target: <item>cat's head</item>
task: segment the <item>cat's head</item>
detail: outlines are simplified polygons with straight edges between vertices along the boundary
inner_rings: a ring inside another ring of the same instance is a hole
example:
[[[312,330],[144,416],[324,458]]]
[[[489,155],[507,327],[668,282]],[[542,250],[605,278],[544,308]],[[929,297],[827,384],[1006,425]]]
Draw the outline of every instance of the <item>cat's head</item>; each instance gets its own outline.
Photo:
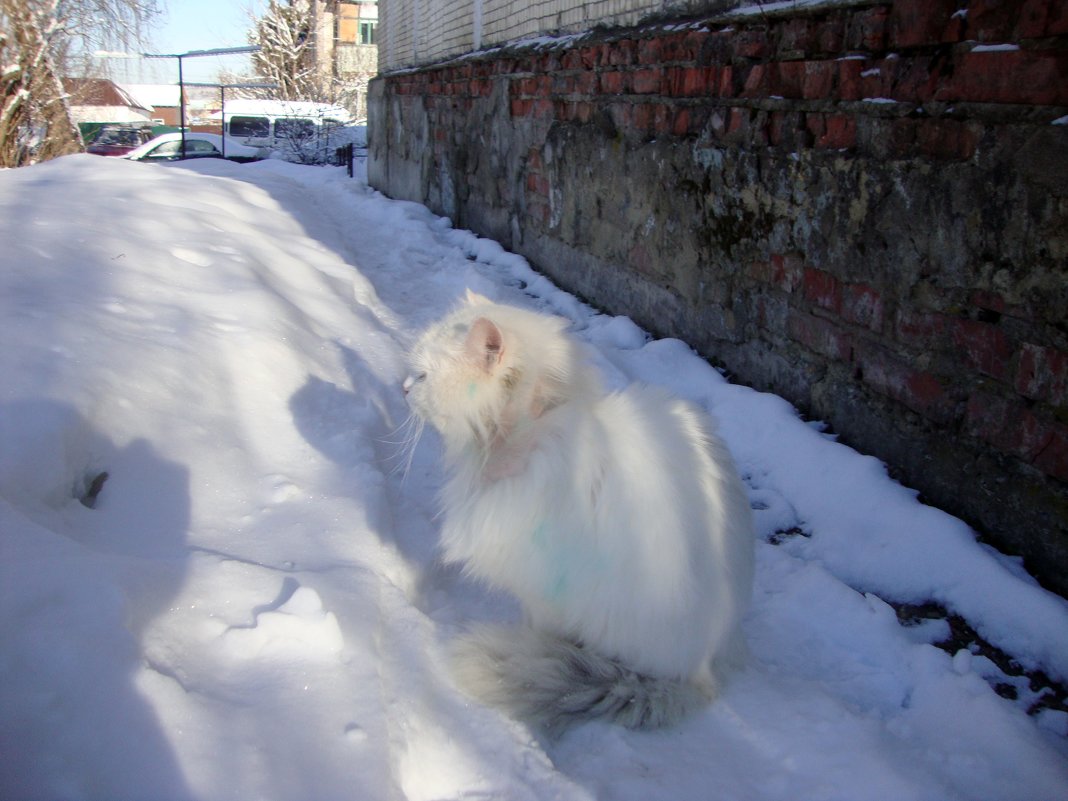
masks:
[[[525,420],[535,419],[571,396],[578,368],[576,346],[564,333],[565,320],[494,303],[469,291],[464,304],[424,333],[410,355],[410,375],[403,384],[411,410],[439,430],[449,445],[457,446],[473,441],[486,445],[506,437]]]

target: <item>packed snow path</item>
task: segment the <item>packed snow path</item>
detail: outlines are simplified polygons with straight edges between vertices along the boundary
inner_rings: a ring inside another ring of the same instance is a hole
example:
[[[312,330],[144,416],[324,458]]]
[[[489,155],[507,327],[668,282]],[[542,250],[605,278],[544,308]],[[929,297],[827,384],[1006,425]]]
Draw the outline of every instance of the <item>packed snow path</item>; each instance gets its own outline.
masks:
[[[730,384],[679,341],[652,341],[627,319],[599,315],[533,272],[524,261],[411,203],[389,201],[336,169],[212,161],[159,167],[79,155],[0,175],[0,785],[4,799],[665,799],[1068,799],[1068,713],[1042,707],[1041,693],[972,649],[949,653],[932,645],[951,636],[944,619],[904,627],[890,604],[933,602],[961,617],[1025,669],[1068,679],[1068,603],[1041,590],[1013,561],[975,543],[969,529],[891,481],[882,465],[837,443],[780,399]],[[406,350],[421,328],[456,302],[466,289],[564,316],[588,343],[609,387],[635,380],[659,382],[709,408],[745,474],[759,530],[756,592],[747,628],[754,658],[707,711],[673,730],[640,734],[591,723],[552,743],[457,693],[444,666],[448,643],[470,620],[515,619],[516,606],[436,562],[439,443],[429,430],[412,450],[402,394]]]

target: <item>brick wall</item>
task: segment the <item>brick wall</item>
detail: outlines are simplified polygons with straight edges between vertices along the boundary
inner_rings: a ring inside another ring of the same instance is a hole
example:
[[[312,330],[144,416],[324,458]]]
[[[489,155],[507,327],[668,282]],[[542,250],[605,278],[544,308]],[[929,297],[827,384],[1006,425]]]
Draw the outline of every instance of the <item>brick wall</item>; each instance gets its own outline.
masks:
[[[370,179],[387,194],[417,200],[524,255],[556,280],[610,311],[627,314],[657,334],[680,336],[743,382],[780,393],[814,417],[827,420],[845,441],[886,460],[895,474],[935,504],[963,517],[1002,549],[1026,556],[1029,567],[1050,586],[1068,592],[1068,121],[1068,5],[1050,0],[897,0],[824,6],[777,13],[738,13],[668,25],[604,32],[539,48],[513,48],[378,79],[372,91]]]

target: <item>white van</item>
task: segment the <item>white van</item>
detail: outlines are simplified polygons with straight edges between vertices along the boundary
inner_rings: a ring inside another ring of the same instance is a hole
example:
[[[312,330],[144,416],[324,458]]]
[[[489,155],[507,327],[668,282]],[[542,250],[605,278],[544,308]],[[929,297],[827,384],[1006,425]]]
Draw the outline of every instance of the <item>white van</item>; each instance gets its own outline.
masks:
[[[349,131],[354,121],[347,109],[327,104],[292,101],[238,99],[226,102],[223,115],[225,135],[246,145],[290,153],[302,157],[313,153],[320,154],[349,142]]]

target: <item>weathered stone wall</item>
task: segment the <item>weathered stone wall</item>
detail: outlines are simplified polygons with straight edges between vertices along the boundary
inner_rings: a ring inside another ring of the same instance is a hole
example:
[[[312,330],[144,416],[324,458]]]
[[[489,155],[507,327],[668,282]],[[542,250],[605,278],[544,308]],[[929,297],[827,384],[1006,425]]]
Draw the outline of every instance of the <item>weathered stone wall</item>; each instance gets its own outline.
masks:
[[[899,0],[807,9],[797,13],[723,16],[690,24],[604,32],[542,49],[506,50],[378,79],[372,86],[369,180],[390,196],[416,200],[527,257],[559,283],[609,311],[627,314],[655,334],[681,337],[744,383],[781,394],[813,417],[828,421],[845,442],[881,457],[927,500],[961,516],[1004,550],[1025,555],[1032,570],[1050,586],[1068,593],[1068,118],[1068,6],[1052,0]]]

